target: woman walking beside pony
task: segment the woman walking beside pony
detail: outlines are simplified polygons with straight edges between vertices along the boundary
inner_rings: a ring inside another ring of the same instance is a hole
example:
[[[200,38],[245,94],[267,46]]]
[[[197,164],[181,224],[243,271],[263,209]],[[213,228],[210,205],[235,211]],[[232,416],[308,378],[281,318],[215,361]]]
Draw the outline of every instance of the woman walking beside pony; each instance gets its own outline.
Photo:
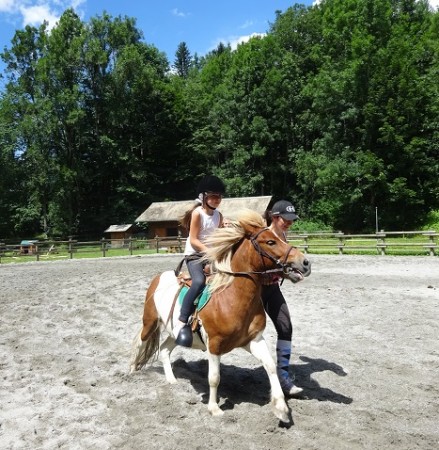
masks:
[[[268,315],[273,322],[277,335],[276,353],[277,355],[277,372],[282,389],[286,396],[293,396],[301,393],[303,389],[295,385],[293,380],[289,372],[289,363],[291,355],[293,328],[288,306],[280,289],[280,283],[283,279],[278,275],[265,275],[262,288],[262,299],[264,307]],[[274,232],[277,236],[285,242],[287,242],[287,233],[290,226],[299,218],[296,214],[294,206],[288,200],[280,200],[274,204],[267,218],[270,230]]]

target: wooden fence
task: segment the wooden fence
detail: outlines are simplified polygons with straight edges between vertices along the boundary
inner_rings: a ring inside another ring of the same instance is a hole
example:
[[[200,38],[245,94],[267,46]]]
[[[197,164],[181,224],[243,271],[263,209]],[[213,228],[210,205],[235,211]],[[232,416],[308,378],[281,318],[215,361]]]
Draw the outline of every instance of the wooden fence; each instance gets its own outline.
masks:
[[[132,255],[154,253],[183,253],[186,239],[178,236],[176,237],[157,237],[153,239],[139,239],[135,238],[117,239],[107,239],[103,238],[97,241],[80,241],[72,239],[61,241],[62,240],[52,241],[48,240],[32,241],[32,246],[20,244],[8,244],[0,242],[0,263],[4,262],[36,260],[56,259],[80,257],[87,257]]]
[[[345,234],[341,232],[335,233],[298,233],[300,234],[289,233],[288,238],[289,242],[301,249],[306,253],[336,253],[340,254],[359,253],[370,253],[382,255],[391,254],[403,254],[426,255],[435,256],[439,245],[438,242],[439,233],[434,231],[405,231],[389,232],[379,231],[381,232],[370,234]]]
[[[347,254],[373,254],[384,255],[389,254],[436,255],[438,251],[438,241],[439,233],[434,231],[410,231],[388,232],[381,231],[373,234],[345,234],[341,232],[335,233],[289,233],[287,237],[290,244],[294,245],[306,253]],[[135,238],[119,239],[104,239],[84,242],[71,239],[63,241],[52,241],[46,240],[34,242],[31,248],[25,247],[21,244],[12,244],[0,243],[0,262],[18,262],[32,260],[40,260],[82,257],[137,255],[152,253],[183,253],[186,239],[181,237],[157,237],[153,239],[139,239]]]

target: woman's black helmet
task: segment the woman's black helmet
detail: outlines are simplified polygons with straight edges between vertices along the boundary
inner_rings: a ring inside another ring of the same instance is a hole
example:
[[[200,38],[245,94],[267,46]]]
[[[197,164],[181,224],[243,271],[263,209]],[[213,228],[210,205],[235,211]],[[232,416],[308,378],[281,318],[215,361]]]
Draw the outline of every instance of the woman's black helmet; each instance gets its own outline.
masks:
[[[225,194],[225,186],[223,182],[217,177],[212,175],[208,175],[203,178],[199,183],[197,189],[197,194],[208,192],[213,192],[223,194]]]

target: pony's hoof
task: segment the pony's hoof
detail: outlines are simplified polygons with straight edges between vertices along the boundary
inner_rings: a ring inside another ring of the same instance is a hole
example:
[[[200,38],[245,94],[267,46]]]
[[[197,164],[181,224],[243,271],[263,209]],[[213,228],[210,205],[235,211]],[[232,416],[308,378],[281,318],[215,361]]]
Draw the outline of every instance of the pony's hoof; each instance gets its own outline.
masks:
[[[290,422],[290,418],[288,414],[283,413],[279,415],[276,415],[279,420],[283,423],[285,424],[289,424]]]
[[[186,347],[192,347],[193,340],[193,336],[191,327],[187,324],[183,326],[179,332],[175,342],[178,345]]]
[[[134,363],[135,364],[131,364],[130,367],[129,373],[131,374],[135,372],[140,370],[142,367],[142,365]]]
[[[274,401],[272,405],[274,414],[281,422],[288,423],[290,422],[289,411],[288,407],[285,401],[282,399],[283,400]]]
[[[220,409],[218,405],[213,405],[215,406],[209,406],[209,409],[208,407],[210,414],[214,417],[220,417],[224,415],[224,411]]]

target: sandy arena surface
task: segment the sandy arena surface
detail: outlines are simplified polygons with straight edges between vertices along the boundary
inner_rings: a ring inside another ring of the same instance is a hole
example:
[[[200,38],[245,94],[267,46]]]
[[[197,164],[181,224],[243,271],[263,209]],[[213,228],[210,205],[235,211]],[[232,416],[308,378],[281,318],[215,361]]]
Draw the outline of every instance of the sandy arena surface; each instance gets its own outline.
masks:
[[[145,291],[153,275],[161,271],[175,268],[181,257],[177,255],[153,256],[45,262],[0,266],[0,449],[234,449],[439,449],[439,257],[337,256],[312,256],[313,274],[297,286],[285,281],[282,288],[290,306],[294,325],[294,352],[291,363],[298,384],[304,388],[304,398],[288,400],[294,424],[281,428],[269,405],[269,384],[265,372],[250,354],[238,348],[222,358],[219,395],[224,417],[212,418],[207,411],[207,362],[203,352],[177,348],[172,355],[174,371],[179,383],[171,386],[165,382],[161,362],[155,362],[132,375],[128,374],[131,342],[140,326]],[[275,338],[273,325],[269,321],[265,334],[274,356]]]

